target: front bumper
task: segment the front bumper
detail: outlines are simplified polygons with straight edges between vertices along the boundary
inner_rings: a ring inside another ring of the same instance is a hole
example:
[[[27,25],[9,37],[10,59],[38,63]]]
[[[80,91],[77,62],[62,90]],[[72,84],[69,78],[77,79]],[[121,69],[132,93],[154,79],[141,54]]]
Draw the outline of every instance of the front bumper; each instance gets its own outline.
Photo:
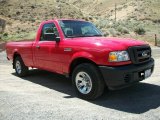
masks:
[[[119,89],[132,85],[132,84],[137,82],[140,81],[144,80],[145,78],[144,74],[145,70],[150,69],[152,73],[154,69],[154,59],[151,58],[151,60],[149,62],[141,64],[136,65],[134,64],[123,66],[116,67],[100,66],[99,67],[108,88],[113,90],[115,89]]]

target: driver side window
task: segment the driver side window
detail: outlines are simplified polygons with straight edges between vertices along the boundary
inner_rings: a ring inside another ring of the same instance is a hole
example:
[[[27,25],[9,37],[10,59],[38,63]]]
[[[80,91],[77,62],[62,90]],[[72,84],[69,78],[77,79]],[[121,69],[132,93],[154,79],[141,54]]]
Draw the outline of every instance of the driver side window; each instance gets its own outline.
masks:
[[[47,23],[49,24],[45,24],[42,29],[40,40],[41,41],[54,41],[56,37],[59,37],[58,31],[54,23]]]

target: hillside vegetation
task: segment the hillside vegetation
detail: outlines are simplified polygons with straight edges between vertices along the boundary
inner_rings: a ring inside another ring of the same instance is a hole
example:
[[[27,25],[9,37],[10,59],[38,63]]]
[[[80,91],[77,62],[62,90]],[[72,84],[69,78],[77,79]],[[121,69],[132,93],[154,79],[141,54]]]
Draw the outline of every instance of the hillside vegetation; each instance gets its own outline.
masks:
[[[69,18],[84,19],[93,22],[104,34],[106,36],[130,37],[147,41],[154,44],[154,36],[156,33],[159,39],[160,35],[160,0],[0,0],[0,20],[4,19],[6,24],[4,30],[0,29],[0,40],[3,41],[10,40],[33,39],[39,24],[41,21],[50,19],[59,18]],[[116,11],[116,16],[115,14]]]

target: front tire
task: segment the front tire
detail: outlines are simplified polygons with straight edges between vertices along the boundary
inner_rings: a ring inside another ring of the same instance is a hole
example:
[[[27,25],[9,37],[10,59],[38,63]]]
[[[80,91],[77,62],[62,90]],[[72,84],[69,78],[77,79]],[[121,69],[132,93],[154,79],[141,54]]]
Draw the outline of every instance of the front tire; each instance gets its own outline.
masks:
[[[26,66],[25,65],[21,57],[19,56],[18,56],[14,59],[14,63],[13,63],[16,73],[19,77],[23,77],[27,75],[28,71],[28,67]]]
[[[103,79],[100,73],[100,72],[96,66],[92,64],[88,63],[85,63],[78,65],[74,70],[72,74],[72,78],[73,86],[74,87],[77,94],[80,98],[88,100],[93,100],[102,95],[105,87],[105,84]]]

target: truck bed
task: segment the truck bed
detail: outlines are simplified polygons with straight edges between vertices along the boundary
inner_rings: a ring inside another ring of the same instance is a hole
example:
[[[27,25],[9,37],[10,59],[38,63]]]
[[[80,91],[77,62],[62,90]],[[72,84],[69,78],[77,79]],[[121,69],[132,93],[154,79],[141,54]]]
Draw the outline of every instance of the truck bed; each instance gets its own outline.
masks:
[[[6,44],[6,47],[7,57],[9,60],[13,60],[14,56],[13,56],[15,52],[21,55],[21,57],[26,65],[28,66],[32,66],[33,64],[33,52],[32,48],[34,41],[26,41],[22,40],[24,41],[12,42],[10,42]]]

